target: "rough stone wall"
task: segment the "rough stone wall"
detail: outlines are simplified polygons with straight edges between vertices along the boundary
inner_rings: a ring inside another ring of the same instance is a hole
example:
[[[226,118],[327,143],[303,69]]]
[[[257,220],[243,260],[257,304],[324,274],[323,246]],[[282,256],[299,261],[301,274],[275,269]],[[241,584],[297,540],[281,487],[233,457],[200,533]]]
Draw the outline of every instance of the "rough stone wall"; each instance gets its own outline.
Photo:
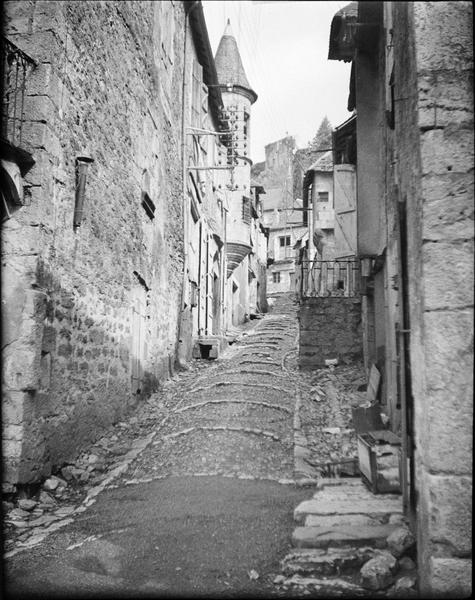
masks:
[[[3,296],[8,345],[4,353],[4,452],[7,481],[32,482],[77,454],[82,445],[94,439],[103,427],[120,418],[137,400],[131,391],[132,343],[140,344],[141,393],[147,393],[169,374],[175,356],[182,267],[182,181],[180,151],[183,24],[184,16],[182,3],[171,4],[175,35],[173,51],[164,57],[161,47],[160,11],[169,3],[65,1],[12,2],[5,4],[5,34],[38,62],[26,89],[24,145],[34,156],[36,163],[25,179],[25,193],[31,202],[7,222],[2,231]],[[75,194],[75,158],[86,153],[95,159],[89,168],[84,221],[78,229],[72,229]],[[142,296],[140,342],[133,330],[132,307],[135,297]],[[149,220],[141,204],[142,192],[146,190],[156,207],[154,220]]]
[[[472,6],[469,2],[417,2],[413,3],[395,3],[395,51],[400,61],[397,65],[396,97],[404,99],[397,104],[396,127],[398,142],[400,193],[406,198],[408,215],[409,291],[411,330],[411,364],[415,417],[415,437],[416,481],[418,500],[418,555],[421,592],[429,597],[469,597],[471,588],[471,572],[473,372],[473,85]]]
[[[299,354],[299,365],[301,369],[311,369],[323,367],[326,359],[338,358],[340,362],[349,362],[362,359],[361,304],[360,298],[354,297],[349,298],[335,297],[319,297],[302,299],[299,309],[299,329],[300,333]]]

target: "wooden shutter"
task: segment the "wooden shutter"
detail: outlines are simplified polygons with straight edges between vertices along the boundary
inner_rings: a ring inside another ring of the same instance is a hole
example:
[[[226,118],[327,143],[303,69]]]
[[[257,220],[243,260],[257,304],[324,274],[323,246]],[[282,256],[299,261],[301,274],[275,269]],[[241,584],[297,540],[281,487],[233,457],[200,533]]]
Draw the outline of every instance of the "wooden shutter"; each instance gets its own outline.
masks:
[[[347,164],[334,165],[334,199],[335,221],[335,236],[336,258],[340,258],[356,256],[357,246],[356,192],[356,175],[354,166]]]

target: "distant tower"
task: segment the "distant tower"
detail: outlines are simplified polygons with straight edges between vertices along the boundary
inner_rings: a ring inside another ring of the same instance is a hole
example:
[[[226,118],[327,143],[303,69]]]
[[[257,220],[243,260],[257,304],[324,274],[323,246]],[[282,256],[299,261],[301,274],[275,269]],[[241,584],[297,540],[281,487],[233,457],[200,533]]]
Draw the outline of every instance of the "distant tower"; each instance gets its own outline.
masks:
[[[250,149],[250,122],[251,106],[257,99],[257,95],[250,85],[244,70],[237,43],[232,31],[229,18],[227,24],[216,53],[215,62],[218,79],[220,85],[224,107],[230,116],[236,118],[233,129],[237,126],[236,132],[238,155],[242,157],[239,161],[240,168],[236,170],[236,177],[235,181],[239,190],[243,191],[243,186],[250,181],[250,170],[251,162],[249,157]],[[248,167],[244,168],[243,158]],[[249,184],[246,189],[249,194]]]
[[[250,124],[251,106],[257,99],[257,95],[251,87],[246,76],[236,41],[228,19],[227,25],[218,47],[215,58],[216,70],[224,107],[224,116],[228,119],[229,127],[232,131],[232,146],[228,151],[228,159],[234,166],[230,180],[230,189],[227,194],[229,210],[226,229],[226,259],[228,306],[232,306],[231,313],[225,319],[228,325],[242,323],[249,312],[249,254],[252,250],[250,238],[250,196],[251,170],[252,162],[250,158]]]

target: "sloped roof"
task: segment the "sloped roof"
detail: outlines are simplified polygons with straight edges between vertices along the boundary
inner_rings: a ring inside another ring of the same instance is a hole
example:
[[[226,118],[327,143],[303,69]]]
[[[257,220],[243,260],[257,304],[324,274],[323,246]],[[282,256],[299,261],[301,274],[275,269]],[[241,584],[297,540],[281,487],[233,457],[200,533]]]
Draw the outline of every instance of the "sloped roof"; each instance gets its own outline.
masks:
[[[328,60],[342,60],[345,62],[351,62],[354,52],[354,30],[352,25],[356,24],[358,17],[358,2],[352,2],[339,10],[334,16],[332,20],[330,32],[329,49]]]
[[[250,85],[243,66],[236,40],[231,29],[230,20],[228,19],[227,25],[218,47],[215,58],[216,69],[220,85],[225,87],[228,83],[247,92],[252,104],[257,100],[257,95]]]
[[[333,170],[333,155],[332,151],[326,151],[321,157],[317,159],[317,161],[310,166],[309,170],[317,171],[321,171],[328,172]]]

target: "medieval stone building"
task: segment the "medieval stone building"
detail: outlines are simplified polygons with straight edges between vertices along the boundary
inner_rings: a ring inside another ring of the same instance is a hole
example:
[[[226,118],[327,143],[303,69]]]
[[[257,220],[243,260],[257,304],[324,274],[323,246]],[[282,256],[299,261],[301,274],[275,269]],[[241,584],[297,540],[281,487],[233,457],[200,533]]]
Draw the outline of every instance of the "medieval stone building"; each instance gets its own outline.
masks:
[[[222,78],[218,77],[200,2],[111,2],[38,0],[33,2],[10,1],[4,4],[2,128],[1,132],[3,415],[4,481],[9,485],[35,482],[73,458],[111,423],[116,422],[193,354],[206,356],[226,334],[228,314],[236,313],[239,323],[249,311],[248,261],[237,284],[247,291],[240,303],[227,307],[228,270],[236,267],[226,254],[227,221],[240,217],[249,255],[250,230],[254,232],[256,256],[258,244],[267,244],[259,225],[258,198],[251,199],[248,155],[236,159],[247,164],[247,177],[232,182],[232,173],[238,173],[232,148],[236,135],[229,136],[230,117],[223,112]],[[238,104],[245,115],[256,94],[236,80],[238,98],[226,98],[226,104]],[[244,116],[241,128],[250,127]]]
[[[265,146],[265,162],[254,164],[252,174],[253,180],[264,186],[266,195],[263,201],[264,223],[269,229],[267,287],[269,294],[276,293],[295,291],[296,280],[295,273],[295,245],[306,232],[302,207],[302,200],[294,196],[295,184],[294,155],[296,151],[295,139],[290,135]]]
[[[356,114],[356,152],[352,152],[357,174],[357,255],[361,262],[363,343],[366,367],[376,364],[382,374],[381,405],[390,418],[391,429],[401,436],[402,505],[418,537],[419,588],[423,597],[465,597],[471,594],[472,417],[473,321],[473,93],[472,4],[467,2],[354,2],[337,12],[331,25],[329,59],[352,62],[348,109]]]

